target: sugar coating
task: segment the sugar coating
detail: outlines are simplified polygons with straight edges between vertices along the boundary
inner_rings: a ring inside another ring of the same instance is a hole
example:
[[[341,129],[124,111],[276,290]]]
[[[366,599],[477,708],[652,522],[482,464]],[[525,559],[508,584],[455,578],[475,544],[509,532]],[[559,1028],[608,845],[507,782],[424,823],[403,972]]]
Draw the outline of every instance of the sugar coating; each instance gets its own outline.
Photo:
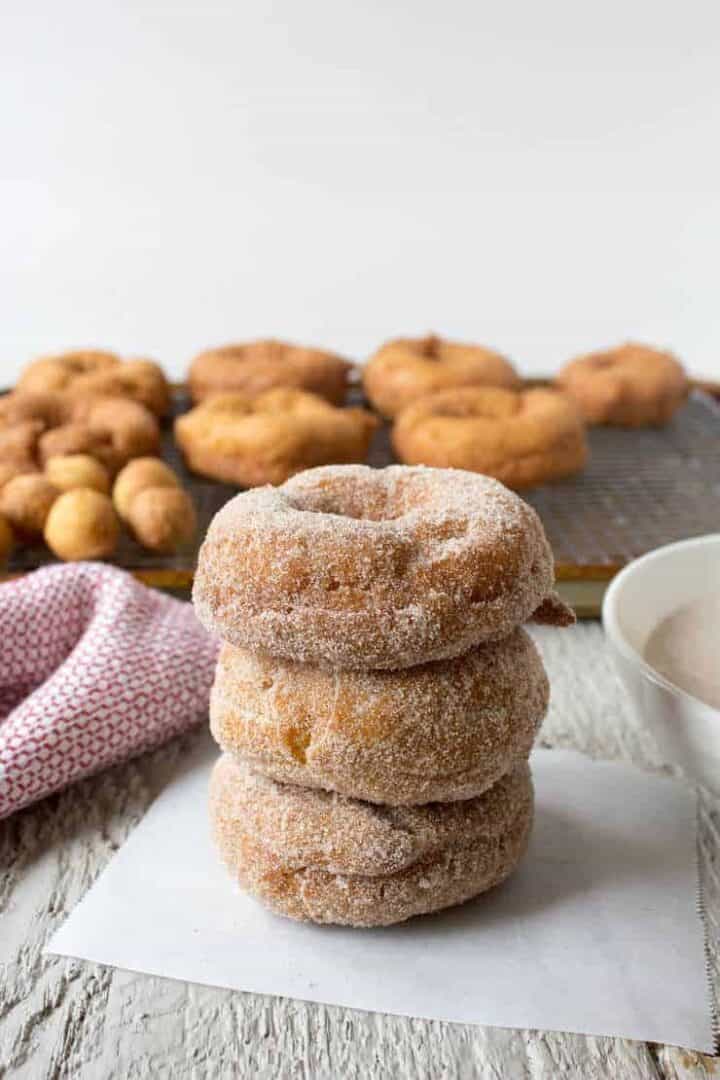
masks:
[[[213,769],[210,792],[210,811],[215,839],[225,864],[245,888],[262,899],[272,910],[296,919],[359,926],[388,925],[467,900],[509,876],[524,852],[532,823],[533,789],[527,764],[514,769],[477,799],[418,807],[380,807],[323,791],[277,783],[224,755]]]
[[[353,465],[321,467],[303,472],[278,488],[266,487],[244,492],[228,502],[213,519],[200,552],[193,595],[196,612],[206,627],[233,645],[296,661],[353,669],[396,669],[457,656],[486,641],[500,639],[542,607],[552,621],[572,621],[571,613],[553,597],[553,558],[536,511],[495,480],[460,470],[394,466],[379,470]]]
[[[280,781],[327,789],[376,803],[404,805],[472,798],[487,789],[515,764],[527,758],[548,705],[549,686],[542,662],[528,633],[518,628],[502,641],[483,645],[458,658],[392,671],[336,671],[285,661],[223,645],[210,700],[210,727],[221,748],[250,764],[255,770]]]

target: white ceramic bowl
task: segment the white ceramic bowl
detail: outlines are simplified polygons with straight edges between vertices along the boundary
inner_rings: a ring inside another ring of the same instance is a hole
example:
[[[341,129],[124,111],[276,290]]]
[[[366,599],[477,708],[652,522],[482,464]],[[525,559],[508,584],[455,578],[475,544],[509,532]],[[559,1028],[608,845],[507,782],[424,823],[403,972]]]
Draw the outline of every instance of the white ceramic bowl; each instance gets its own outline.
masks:
[[[602,614],[604,627],[618,672],[631,698],[654,735],[666,762],[679,765],[687,775],[720,796],[720,711],[702,702],[672,684],[642,658],[650,633],[663,618],[679,607],[720,588],[720,533],[663,546],[632,562],[615,577],[605,595]],[[720,664],[720,639],[717,658]]]

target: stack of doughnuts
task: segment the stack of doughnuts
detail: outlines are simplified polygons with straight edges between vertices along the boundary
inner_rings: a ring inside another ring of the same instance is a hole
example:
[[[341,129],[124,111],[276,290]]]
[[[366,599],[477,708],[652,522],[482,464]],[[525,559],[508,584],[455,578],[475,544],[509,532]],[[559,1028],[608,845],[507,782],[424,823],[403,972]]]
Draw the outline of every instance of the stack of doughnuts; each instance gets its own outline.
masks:
[[[553,560],[542,526],[533,509],[495,480],[469,472],[393,466],[380,470],[351,465],[316,468],[297,475],[281,486],[257,488],[234,497],[214,518],[200,552],[193,597],[198,618],[223,641],[210,703],[211,730],[223,753],[212,774],[210,801],[211,822],[221,856],[236,880],[276,912],[298,920],[356,926],[387,925],[465,901],[507,878],[525,852],[532,821],[534,797],[527,758],[548,704],[549,686],[541,660],[522,624],[529,619],[564,626],[575,618],[553,592]]]

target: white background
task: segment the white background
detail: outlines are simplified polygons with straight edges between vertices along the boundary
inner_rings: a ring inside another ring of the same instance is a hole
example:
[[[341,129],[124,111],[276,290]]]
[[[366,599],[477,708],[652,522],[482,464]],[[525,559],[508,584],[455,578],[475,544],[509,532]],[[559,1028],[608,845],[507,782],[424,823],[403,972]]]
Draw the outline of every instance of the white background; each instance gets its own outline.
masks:
[[[0,370],[6,382],[35,353],[89,343],[157,357],[179,376],[193,352],[209,344],[268,334],[329,346],[362,358],[385,336],[429,330],[499,346],[525,370],[551,371],[571,354],[632,336],[674,347],[694,372],[719,377],[718,258],[720,235],[720,5],[715,0],[489,3],[467,0],[284,0],[226,4],[0,0],[0,157]]]

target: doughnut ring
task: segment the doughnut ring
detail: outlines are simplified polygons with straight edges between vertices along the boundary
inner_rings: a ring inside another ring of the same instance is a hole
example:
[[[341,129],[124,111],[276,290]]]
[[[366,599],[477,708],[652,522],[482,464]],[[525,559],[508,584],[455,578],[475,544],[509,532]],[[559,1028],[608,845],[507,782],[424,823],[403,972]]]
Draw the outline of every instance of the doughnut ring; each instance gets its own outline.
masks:
[[[358,465],[315,468],[292,478],[281,487],[244,492],[227,502],[211,523],[199,555],[193,597],[196,613],[207,629],[233,645],[296,661],[350,669],[396,669],[461,655],[481,643],[502,638],[528,618],[567,626],[575,617],[553,593],[553,557],[539,517],[529,505],[493,479],[470,472],[396,466],[378,469]]]
[[[364,366],[362,378],[366,395],[375,408],[385,416],[392,418],[409,404],[428,394],[442,390],[470,386],[496,386],[519,389],[521,381],[509,361],[501,354],[480,346],[456,343],[431,335],[421,339],[398,339],[385,343]]]
[[[170,394],[168,382],[161,368],[153,361],[142,359],[123,360],[114,353],[101,351],[78,351],[36,360],[26,367],[15,388],[22,392],[52,392],[65,391],[79,397],[94,395],[126,397],[139,402],[159,416],[165,415],[169,408]]]
[[[67,392],[51,391],[15,391],[0,398],[0,451],[5,459],[46,463],[52,457],[85,452],[96,457],[114,473],[131,458],[160,452],[160,435],[158,423],[153,414],[141,404],[126,398],[93,396],[77,397]]]
[[[467,387],[434,394],[408,406],[396,419],[392,433],[393,447],[399,459],[407,464],[459,468],[487,474],[518,490],[569,476],[582,469],[587,458],[584,424],[576,407],[568,396],[549,389],[510,390],[493,387]]]
[[[533,814],[533,789],[529,770],[525,763],[505,775],[494,787],[475,799],[413,807],[380,807],[327,792],[278,783],[223,755],[214,767],[210,788],[210,814],[216,845],[228,869],[244,889],[261,899],[272,911],[296,920],[355,926],[384,926],[461,903],[503,881],[514,869],[527,847]]]
[[[44,430],[56,427],[70,420],[72,413],[72,408],[66,396],[58,392],[42,391],[28,392],[16,390],[0,398],[0,425],[5,428],[31,421],[39,423]]]
[[[191,396],[196,403],[212,394],[225,393],[240,393],[252,398],[274,387],[288,387],[302,389],[317,394],[333,404],[339,405],[344,402],[351,365],[340,357],[329,352],[273,340],[260,340],[241,344],[232,344],[202,352],[191,363],[188,378]]]
[[[83,397],[93,395],[123,397],[139,402],[156,415],[161,417],[167,414],[170,404],[170,391],[168,382],[160,366],[153,361],[142,359],[127,360],[105,370],[100,370],[77,376],[67,389],[75,397]]]
[[[331,463],[364,461],[378,420],[367,411],[359,408],[337,408],[318,396],[296,389],[276,388],[253,398],[239,393],[218,395],[206,399],[175,421],[175,436],[190,469],[202,475],[245,487],[283,483],[290,476],[309,467]]]
[[[222,646],[210,703],[211,732],[223,750],[264,775],[281,782],[335,791],[357,799],[388,805],[407,805],[460,800],[478,796],[512,768],[527,759],[547,708],[550,687],[540,657],[529,635],[520,627],[503,640],[480,647],[460,657],[396,671],[336,671],[274,660],[269,656]]]
[[[89,434],[90,439],[101,438],[109,445],[104,455],[111,460],[105,462],[115,472],[132,458],[158,454],[160,450],[160,433],[158,423],[153,414],[143,405],[127,398],[113,397],[91,397],[73,400],[71,418],[72,422],[83,426]],[[44,460],[49,456],[47,442],[41,448]],[[57,433],[62,432],[63,428],[57,428]]]
[[[687,398],[689,386],[683,367],[672,354],[637,343],[627,343],[616,348],[579,357],[569,362],[557,377],[557,384],[575,400],[588,423],[628,427],[661,426],[667,424]]]
[[[99,350],[77,350],[53,356],[40,358],[27,365],[16,384],[16,391],[29,392],[54,392],[66,390],[77,376],[109,370],[120,364],[120,359],[115,353]]]

